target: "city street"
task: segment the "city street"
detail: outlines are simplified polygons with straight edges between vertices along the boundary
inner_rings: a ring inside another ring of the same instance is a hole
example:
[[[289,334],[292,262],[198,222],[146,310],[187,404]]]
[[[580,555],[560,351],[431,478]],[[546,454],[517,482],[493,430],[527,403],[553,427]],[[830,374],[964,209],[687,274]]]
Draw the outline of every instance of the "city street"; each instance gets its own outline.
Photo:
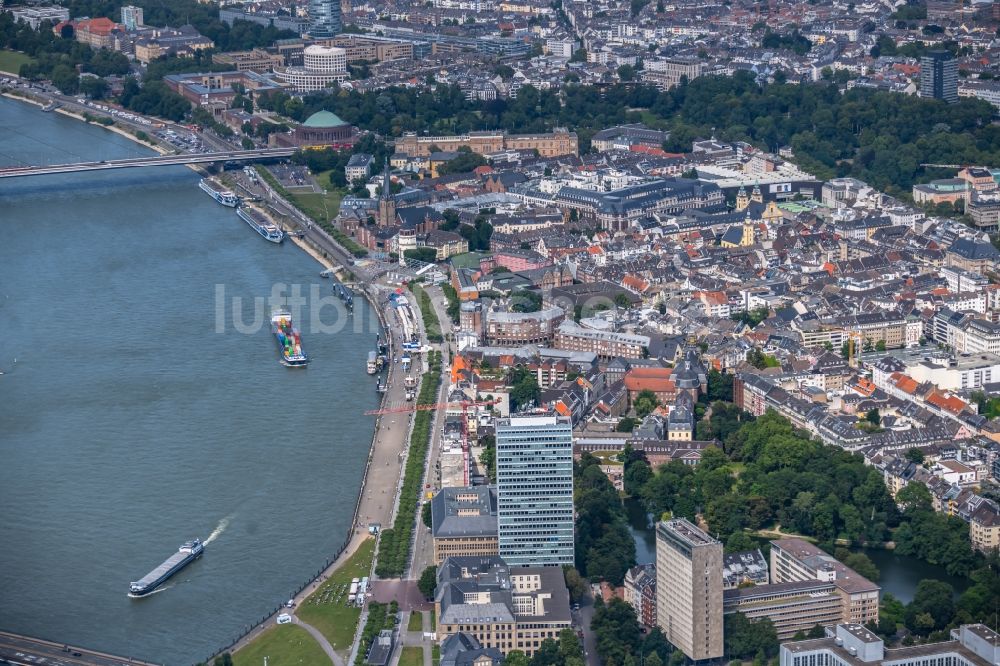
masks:
[[[434,420],[425,478],[425,486],[422,501],[427,501],[426,494],[427,490],[436,491],[440,486],[440,476],[437,463],[439,455],[444,415],[443,410],[435,410]],[[409,578],[417,580],[426,567],[433,565],[433,544],[430,531],[418,516],[415,540]],[[443,304],[444,296],[439,287],[425,287],[433,304],[443,332],[450,332],[451,325]],[[450,368],[450,346],[446,339],[444,343],[435,345],[442,352],[442,361],[445,371],[439,395],[439,403],[447,400],[449,384],[447,373]],[[414,304],[415,311],[419,313],[419,308]],[[431,488],[425,488],[429,484]]]
[[[49,641],[22,636],[7,632],[0,632],[0,660],[6,663],[21,665],[35,665],[44,663],[48,666],[65,666],[78,665],[101,666],[153,666],[150,662],[112,655],[79,647],[63,645]]]

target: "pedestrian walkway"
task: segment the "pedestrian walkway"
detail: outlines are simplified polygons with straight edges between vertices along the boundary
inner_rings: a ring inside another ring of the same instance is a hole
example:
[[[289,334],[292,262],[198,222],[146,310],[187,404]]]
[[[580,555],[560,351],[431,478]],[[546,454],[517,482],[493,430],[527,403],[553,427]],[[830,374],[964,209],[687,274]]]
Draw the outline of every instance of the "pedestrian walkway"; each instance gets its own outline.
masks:
[[[336,652],[323,634],[319,630],[295,616],[295,623],[305,629],[320,645],[335,666],[345,666],[345,663],[341,656]]]
[[[429,612],[412,611],[402,613],[400,628],[400,647],[396,652],[392,664],[397,664],[403,647],[421,647],[423,654],[423,666],[432,666],[434,640],[426,637],[432,630]],[[421,631],[408,631],[409,619],[412,614],[418,612],[421,616]]]

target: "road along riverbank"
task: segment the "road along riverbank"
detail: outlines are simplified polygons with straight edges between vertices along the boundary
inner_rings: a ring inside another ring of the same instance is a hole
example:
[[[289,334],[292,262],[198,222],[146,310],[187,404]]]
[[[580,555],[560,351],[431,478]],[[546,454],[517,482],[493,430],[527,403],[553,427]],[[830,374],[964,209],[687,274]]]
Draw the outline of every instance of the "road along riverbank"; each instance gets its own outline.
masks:
[[[313,579],[301,587],[290,599],[296,609],[349,559],[370,536],[368,526],[375,524],[384,527],[390,525],[397,492],[401,484],[411,417],[409,413],[393,414],[378,415],[360,488],[354,509],[352,523],[344,545]],[[400,323],[390,318],[398,316],[386,306],[389,291],[372,282],[362,282],[360,290],[379,319],[380,328],[387,340],[390,359],[399,354],[401,341],[394,335]],[[304,237],[292,236],[294,242],[327,269],[335,266],[330,255],[341,260],[345,270],[351,270],[350,254],[314,225]],[[390,361],[386,381],[387,387],[381,402],[383,408],[405,402],[405,388],[401,371]],[[273,614],[264,618],[245,635],[224,651],[237,652],[251,643],[276,622],[277,615],[288,610],[276,605]],[[270,192],[270,203],[301,214],[275,192]],[[361,623],[355,629],[355,644]]]

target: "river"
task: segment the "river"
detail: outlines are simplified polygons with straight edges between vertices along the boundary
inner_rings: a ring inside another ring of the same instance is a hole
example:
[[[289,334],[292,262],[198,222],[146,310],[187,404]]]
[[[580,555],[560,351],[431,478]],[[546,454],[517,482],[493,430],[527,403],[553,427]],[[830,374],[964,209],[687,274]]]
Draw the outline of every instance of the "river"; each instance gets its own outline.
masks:
[[[935,579],[951,584],[958,595],[971,584],[967,579],[949,575],[940,568],[917,558],[899,555],[889,550],[879,549],[868,549],[863,551],[870,557],[880,572],[879,584],[884,592],[888,592],[904,603],[912,601],[917,586],[922,579]],[[639,564],[654,563],[655,559],[656,542],[654,529],[649,525],[648,516],[641,501],[629,498],[624,503],[629,524],[629,530],[636,544],[636,559]]]
[[[197,188],[198,176],[186,167],[151,168],[0,180],[0,488],[0,628],[170,664],[192,663],[206,658],[284,600],[335,555],[347,535],[372,436],[373,419],[360,414],[379,402],[364,364],[378,325],[366,301],[358,298],[353,316],[338,310],[316,262],[293,244],[271,245]],[[109,131],[0,97],[0,166],[109,159],[148,154],[149,150]],[[269,327],[246,325],[268,308],[253,301],[290,293],[299,284],[306,301],[297,322],[312,363],[305,370],[282,367]],[[126,596],[128,587],[193,537],[210,538],[205,555],[152,596],[137,601]]]

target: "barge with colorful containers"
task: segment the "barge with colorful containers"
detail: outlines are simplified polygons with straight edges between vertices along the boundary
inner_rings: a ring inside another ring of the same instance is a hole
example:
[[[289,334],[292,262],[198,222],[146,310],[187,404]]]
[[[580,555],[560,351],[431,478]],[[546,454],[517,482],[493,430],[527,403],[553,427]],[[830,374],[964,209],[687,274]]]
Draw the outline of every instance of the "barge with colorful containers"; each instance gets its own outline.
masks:
[[[282,363],[291,367],[303,367],[308,364],[309,360],[302,348],[300,332],[293,326],[291,314],[287,311],[275,311],[271,317],[272,328],[279,347]]]

